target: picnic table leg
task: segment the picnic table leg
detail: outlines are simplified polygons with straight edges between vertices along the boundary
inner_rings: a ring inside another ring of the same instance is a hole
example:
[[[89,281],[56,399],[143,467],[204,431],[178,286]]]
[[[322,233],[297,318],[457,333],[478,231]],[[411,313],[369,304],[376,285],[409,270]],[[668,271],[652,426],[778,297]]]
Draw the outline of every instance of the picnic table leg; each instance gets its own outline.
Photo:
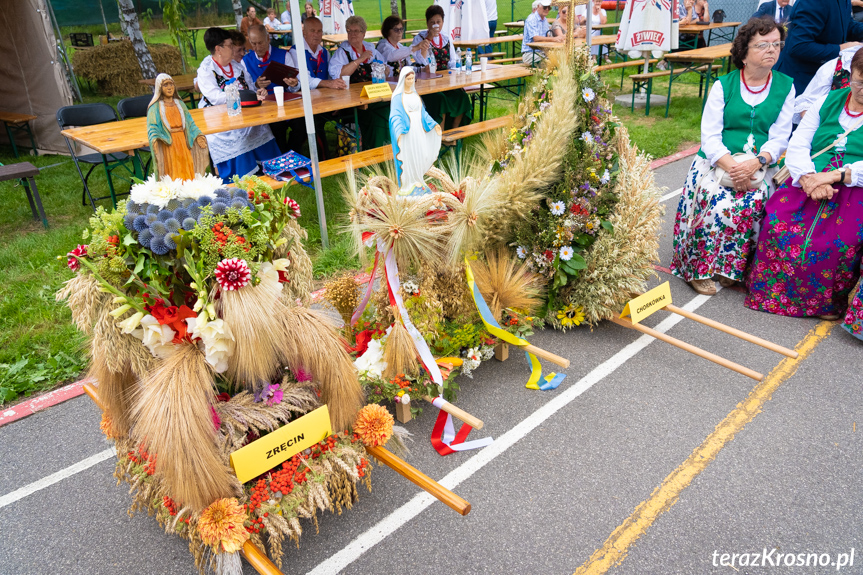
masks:
[[[652,94],[652,85],[653,79],[649,78],[647,83],[647,87],[645,107],[645,116],[649,116],[650,106],[650,102]]]
[[[108,166],[107,156],[103,153],[101,156],[107,179],[109,187],[110,195],[112,202],[113,207],[116,209],[117,205],[116,200],[116,195],[113,183],[112,178],[111,172]]]
[[[362,145],[361,136],[358,118],[358,108],[354,107],[353,110],[355,126],[356,131],[357,151],[362,151]]]
[[[25,122],[24,127],[28,134],[32,145],[33,155],[38,155],[37,149],[35,141],[34,135],[30,126],[29,122]]]
[[[30,204],[34,219],[38,221],[41,216],[41,220],[45,229],[49,227],[35,180],[32,176],[21,180],[22,184],[24,185],[28,200]],[[34,197],[35,199],[35,207],[34,204]],[[32,195],[31,192],[31,186],[32,188]],[[37,212],[37,206],[38,208],[38,215]]]
[[[6,129],[7,134],[10,140],[11,145],[13,149],[13,153],[15,158],[19,158],[17,147],[13,133],[8,123],[4,121],[4,125]]]
[[[140,152],[137,148],[133,153],[133,168],[135,177],[142,180],[145,179],[145,176],[143,168],[143,163],[140,157]]]
[[[673,60],[669,62],[670,67],[669,84],[666,105],[665,117],[668,119],[672,88],[674,76],[674,65]]]

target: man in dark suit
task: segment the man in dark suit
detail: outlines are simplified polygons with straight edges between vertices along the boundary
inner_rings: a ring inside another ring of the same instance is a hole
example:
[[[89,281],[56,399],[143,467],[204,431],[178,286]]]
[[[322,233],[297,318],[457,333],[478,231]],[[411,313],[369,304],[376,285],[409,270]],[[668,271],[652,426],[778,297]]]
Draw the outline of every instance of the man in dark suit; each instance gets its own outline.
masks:
[[[852,21],[850,0],[796,0],[789,23],[785,46],[774,69],[794,78],[794,86],[797,94],[801,94],[808,85],[818,68],[827,61],[837,57],[841,49],[857,45],[863,38],[863,23]]]
[[[774,18],[778,24],[785,24],[788,19],[791,10],[791,6],[789,6],[790,0],[770,0],[760,5],[752,17],[761,17],[768,16]]]

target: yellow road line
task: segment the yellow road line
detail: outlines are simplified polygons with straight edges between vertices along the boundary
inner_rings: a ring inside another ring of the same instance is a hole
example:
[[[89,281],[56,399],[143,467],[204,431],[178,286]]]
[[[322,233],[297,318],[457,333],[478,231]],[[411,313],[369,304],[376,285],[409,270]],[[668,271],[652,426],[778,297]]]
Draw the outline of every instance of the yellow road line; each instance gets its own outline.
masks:
[[[601,575],[624,560],[630,548],[646,531],[660,515],[670,509],[677,501],[680,494],[715,458],[724,446],[755,417],[781,384],[793,375],[802,361],[829,335],[837,322],[822,321],[794,348],[799,354],[797,359],[785,358],[750,392],[747,398],[722,420],[700,446],[656,488],[649,498],[638,505],[632,514],[612,532],[601,548],[597,549],[586,562],[577,569],[574,575]]]

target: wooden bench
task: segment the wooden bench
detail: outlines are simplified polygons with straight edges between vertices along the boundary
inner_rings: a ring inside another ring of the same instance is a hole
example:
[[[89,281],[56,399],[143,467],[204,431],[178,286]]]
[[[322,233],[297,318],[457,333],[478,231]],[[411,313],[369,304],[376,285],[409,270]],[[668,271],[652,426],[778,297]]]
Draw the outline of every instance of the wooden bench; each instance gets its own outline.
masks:
[[[392,148],[389,144],[381,147],[359,152],[350,155],[319,162],[320,178],[333,176],[373,165],[393,160]],[[456,154],[457,160],[461,151],[462,140],[468,137],[508,126],[513,119],[510,115],[481,122],[473,123],[463,127],[445,131],[442,135],[442,142],[456,144]],[[296,180],[285,181],[277,180],[268,176],[261,176],[262,180],[274,189],[279,189],[287,185],[296,184]]]
[[[644,65],[644,60],[628,60],[626,61],[602,65],[594,67],[594,71],[598,73],[600,72],[621,69],[621,77],[620,86],[622,90],[624,78],[626,68],[635,67],[640,67]],[[657,59],[650,59],[647,66],[651,67],[660,61]]]
[[[699,97],[702,95],[702,90],[708,91],[710,87],[709,79],[713,77],[714,73],[723,68],[723,65],[711,64],[705,64],[697,67],[688,67],[678,72],[674,72],[673,69],[631,75],[630,78],[633,82],[632,101],[631,109],[634,113],[635,94],[642,88],[646,88],[646,97],[645,115],[649,115],[650,105],[650,98],[652,91],[652,84],[654,79],[664,77],[669,77],[669,89],[666,104],[666,112],[665,117],[668,117],[668,113],[671,95],[671,88],[674,78],[688,72],[694,72],[700,74]]]
[[[25,189],[34,219],[39,222],[40,216],[44,227],[48,229],[48,224],[35,181],[34,177],[39,174],[39,169],[27,161],[9,165],[0,165],[0,181],[19,180]]]
[[[491,64],[501,64],[518,63],[522,63],[523,61],[521,57],[517,57],[513,58],[506,58],[491,60],[487,63]]]
[[[0,111],[0,122],[3,122],[12,147],[15,158],[19,157],[17,146],[15,139],[15,133],[27,133],[31,142],[33,153],[36,154],[36,146],[34,136],[30,128],[29,122],[38,118],[34,115],[16,113],[12,112]]]

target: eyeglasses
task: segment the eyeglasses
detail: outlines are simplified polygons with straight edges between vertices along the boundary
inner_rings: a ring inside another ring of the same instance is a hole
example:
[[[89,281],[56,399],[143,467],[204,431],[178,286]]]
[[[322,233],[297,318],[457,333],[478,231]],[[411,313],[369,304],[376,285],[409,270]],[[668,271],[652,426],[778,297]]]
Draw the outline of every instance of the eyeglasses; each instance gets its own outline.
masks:
[[[348,35],[353,35],[364,34],[364,31],[360,29],[348,29],[347,32]]]
[[[405,28],[403,27],[396,27],[392,28],[392,31],[395,31],[400,33],[404,31]]]
[[[784,47],[785,43],[784,41],[777,41],[772,43],[764,42],[758,43],[753,45],[752,48],[760,51],[764,51],[771,47],[775,49],[780,50]]]
[[[849,84],[853,89],[860,90],[863,86],[863,81],[851,81]]]

